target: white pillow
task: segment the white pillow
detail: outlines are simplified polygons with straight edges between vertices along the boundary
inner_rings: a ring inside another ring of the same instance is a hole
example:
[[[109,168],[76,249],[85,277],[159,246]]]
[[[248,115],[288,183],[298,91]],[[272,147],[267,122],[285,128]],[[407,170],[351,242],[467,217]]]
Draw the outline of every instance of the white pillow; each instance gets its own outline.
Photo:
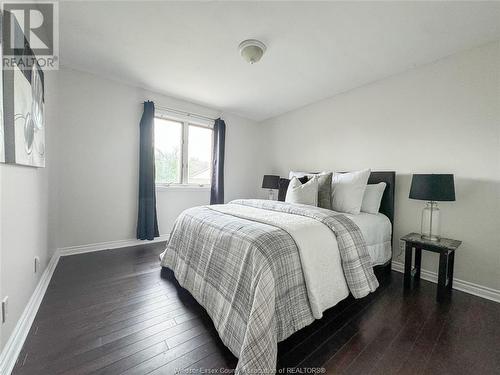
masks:
[[[347,173],[335,173],[332,180],[332,209],[335,211],[353,214],[360,214],[363,197],[369,176],[370,176],[370,169],[369,169]]]
[[[293,177],[290,182],[287,191],[285,202],[303,204],[317,206],[318,194],[318,180],[314,177],[304,184],[299,181],[297,177]]]
[[[377,214],[379,211],[382,198],[384,191],[386,187],[386,182],[381,182],[377,184],[368,184],[366,187],[363,198],[361,207],[361,211],[373,214]]]

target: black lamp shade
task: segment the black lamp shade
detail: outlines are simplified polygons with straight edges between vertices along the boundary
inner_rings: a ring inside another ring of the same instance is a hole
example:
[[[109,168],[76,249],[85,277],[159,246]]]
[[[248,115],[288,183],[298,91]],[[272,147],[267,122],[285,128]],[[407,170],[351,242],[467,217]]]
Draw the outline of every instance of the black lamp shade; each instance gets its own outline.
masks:
[[[413,174],[409,196],[409,198],[414,199],[430,201],[455,201],[454,176],[453,174]]]
[[[264,175],[262,184],[262,188],[271,189],[278,189],[279,187],[279,182],[280,178],[279,176],[271,175]]]

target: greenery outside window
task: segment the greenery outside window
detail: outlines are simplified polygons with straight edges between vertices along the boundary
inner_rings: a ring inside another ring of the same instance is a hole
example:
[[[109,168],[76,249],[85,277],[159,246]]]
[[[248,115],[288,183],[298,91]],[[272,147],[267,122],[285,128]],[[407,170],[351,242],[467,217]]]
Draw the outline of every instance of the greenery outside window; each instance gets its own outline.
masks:
[[[199,123],[192,120],[182,120],[158,115],[155,119],[155,152],[156,186],[165,186],[209,187],[211,182],[212,166],[213,130],[209,124]]]

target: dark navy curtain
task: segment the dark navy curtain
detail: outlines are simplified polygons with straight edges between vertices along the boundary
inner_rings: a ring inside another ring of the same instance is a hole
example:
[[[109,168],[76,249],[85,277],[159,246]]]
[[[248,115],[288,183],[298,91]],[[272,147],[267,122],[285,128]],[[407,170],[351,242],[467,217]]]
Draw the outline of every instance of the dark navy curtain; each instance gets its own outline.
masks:
[[[220,204],[224,203],[224,163],[225,141],[225,130],[226,126],[224,121],[220,118],[214,121],[214,138],[213,161],[210,204]]]
[[[159,235],[156,208],[155,171],[154,138],[154,123],[155,109],[153,101],[144,102],[144,109],[142,117],[139,124],[140,128],[139,183],[139,198],[138,209],[137,232],[137,239],[144,240],[152,240]]]

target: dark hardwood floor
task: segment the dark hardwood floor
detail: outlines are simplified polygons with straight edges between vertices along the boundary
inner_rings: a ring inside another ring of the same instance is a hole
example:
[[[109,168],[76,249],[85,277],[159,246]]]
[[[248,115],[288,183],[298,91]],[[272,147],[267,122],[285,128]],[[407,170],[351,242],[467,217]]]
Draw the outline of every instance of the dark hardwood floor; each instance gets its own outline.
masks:
[[[173,374],[176,369],[234,368],[236,359],[222,344],[205,312],[176,282],[168,272],[160,272],[158,254],[163,250],[164,244],[155,244],[72,256],[61,258],[14,370],[14,374]],[[326,313],[325,317],[279,344],[279,367],[324,367],[327,373],[366,374],[500,374],[500,305],[465,293],[454,291],[450,302],[439,304],[435,302],[436,285],[423,281],[418,289],[403,293],[402,274],[393,273],[391,282],[373,294],[361,300],[347,299]]]

